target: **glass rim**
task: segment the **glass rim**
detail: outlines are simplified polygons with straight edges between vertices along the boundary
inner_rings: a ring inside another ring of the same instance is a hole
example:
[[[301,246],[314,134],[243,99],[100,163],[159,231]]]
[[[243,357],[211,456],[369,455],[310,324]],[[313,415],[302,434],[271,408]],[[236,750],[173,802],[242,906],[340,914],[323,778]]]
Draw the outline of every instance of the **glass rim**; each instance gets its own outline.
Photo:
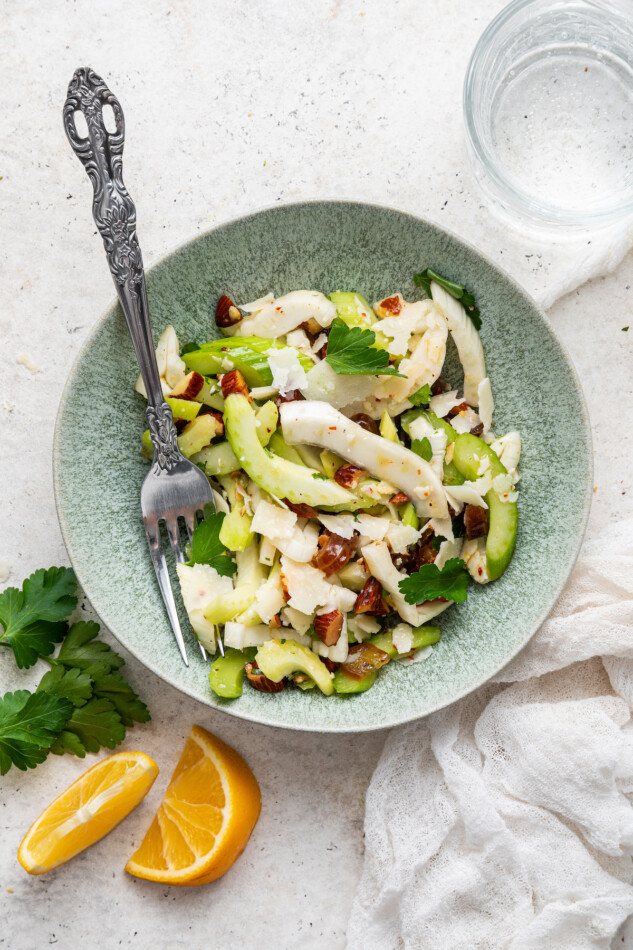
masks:
[[[544,223],[565,224],[578,226],[614,222],[633,213],[633,188],[627,200],[624,192],[619,193],[609,204],[605,204],[600,210],[582,212],[582,219],[579,213],[540,201],[532,194],[524,189],[518,181],[504,172],[480,136],[475,119],[475,86],[481,71],[483,56],[494,44],[501,29],[519,13],[527,8],[542,4],[545,0],[513,0],[500,11],[486,27],[476,43],[468,63],[464,80],[462,102],[466,136],[473,155],[488,179],[495,187],[501,200],[511,207],[519,209]],[[620,14],[630,13],[633,28],[633,0],[575,0],[574,5]],[[560,6],[553,0],[552,6]]]

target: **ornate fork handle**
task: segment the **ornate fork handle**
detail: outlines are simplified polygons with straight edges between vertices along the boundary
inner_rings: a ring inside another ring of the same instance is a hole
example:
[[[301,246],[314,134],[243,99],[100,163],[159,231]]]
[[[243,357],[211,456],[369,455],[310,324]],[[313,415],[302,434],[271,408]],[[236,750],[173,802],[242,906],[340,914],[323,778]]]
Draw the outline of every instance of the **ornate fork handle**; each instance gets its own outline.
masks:
[[[124,118],[120,103],[101,78],[89,66],[77,69],[70,83],[63,113],[64,127],[71,146],[84,166],[93,186],[93,217],[103,240],[110,269],[139,363],[148,398],[147,416],[155,453],[155,460],[161,469],[169,470],[180,457],[171,411],[164,399],[154,350],[142,258],[136,231],[136,208],[123,182],[122,173],[122,157],[124,142]],[[112,106],[116,124],[116,132],[108,133],[103,118],[103,105]],[[74,116],[79,111],[84,115],[88,130],[88,138],[80,138]]]

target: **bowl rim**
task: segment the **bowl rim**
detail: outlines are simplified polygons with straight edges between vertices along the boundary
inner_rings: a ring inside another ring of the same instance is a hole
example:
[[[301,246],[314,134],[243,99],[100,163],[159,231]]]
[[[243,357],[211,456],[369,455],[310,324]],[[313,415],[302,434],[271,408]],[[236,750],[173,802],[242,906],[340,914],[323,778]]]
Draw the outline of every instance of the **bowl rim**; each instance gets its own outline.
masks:
[[[238,704],[218,705],[207,703],[183,684],[172,682],[156,664],[143,658],[109,626],[105,609],[97,610],[82,568],[75,564],[70,528],[60,500],[61,486],[61,451],[62,417],[80,364],[85,354],[119,303],[116,295],[98,318],[75,356],[62,391],[56,415],[53,442],[53,483],[55,503],[60,528],[69,559],[84,593],[102,624],[129,653],[144,667],[174,688],[205,706],[243,720],[266,726],[316,734],[352,734],[379,731],[419,720],[464,698],[488,682],[510,663],[528,643],[550,613],[564,589],[577,559],[585,534],[591,503],[593,479],[593,457],[591,429],[588,410],[580,379],[567,348],[559,339],[545,313],[527,291],[502,267],[457,234],[432,220],[383,204],[343,198],[301,200],[264,207],[244,215],[238,215],[186,239],[162,255],[145,270],[146,276],[175,254],[211,234],[279,210],[297,209],[320,205],[358,206],[409,218],[432,228],[442,235],[446,235],[467,251],[474,254],[508,281],[517,293],[527,299],[541,319],[550,338],[559,349],[569,369],[577,393],[582,428],[587,448],[585,490],[578,533],[575,543],[568,556],[569,561],[558,591],[547,602],[520,642],[497,668],[450,699],[418,714],[396,716],[388,722],[375,725],[308,724],[279,722],[268,715],[241,711]]]

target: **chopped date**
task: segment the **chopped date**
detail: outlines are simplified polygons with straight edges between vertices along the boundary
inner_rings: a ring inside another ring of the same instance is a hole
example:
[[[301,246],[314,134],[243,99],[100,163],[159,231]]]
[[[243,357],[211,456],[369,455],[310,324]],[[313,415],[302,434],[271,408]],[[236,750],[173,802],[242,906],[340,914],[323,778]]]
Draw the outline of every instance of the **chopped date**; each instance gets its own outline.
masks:
[[[379,669],[389,661],[389,655],[384,651],[370,643],[363,643],[350,646],[347,660],[341,666],[342,672],[352,679],[360,681],[370,674]]]
[[[313,559],[313,565],[328,575],[335,574],[345,566],[352,558],[356,550],[356,542],[354,538],[347,539],[326,530],[321,533],[318,540],[319,549]]]
[[[313,507],[304,503],[292,503],[286,497],[283,500],[287,507],[299,517],[302,518],[313,518],[317,517],[317,512]]]
[[[351,416],[351,421],[355,422],[362,428],[374,434],[379,434],[379,429],[375,420],[367,414],[360,412],[362,413],[357,413]]]
[[[281,404],[289,402],[302,400],[305,398],[299,390],[289,390],[288,392],[283,394],[279,393],[275,399],[275,404],[279,410]]]
[[[466,505],[464,511],[464,525],[467,539],[475,539],[487,535],[489,528],[489,522],[488,511],[480,506],[472,505]]]
[[[251,686],[257,690],[268,693],[277,693],[282,691],[286,688],[287,682],[285,677],[278,682],[273,681],[268,678],[257,668],[256,664],[251,662],[245,665],[245,670],[246,676]]]

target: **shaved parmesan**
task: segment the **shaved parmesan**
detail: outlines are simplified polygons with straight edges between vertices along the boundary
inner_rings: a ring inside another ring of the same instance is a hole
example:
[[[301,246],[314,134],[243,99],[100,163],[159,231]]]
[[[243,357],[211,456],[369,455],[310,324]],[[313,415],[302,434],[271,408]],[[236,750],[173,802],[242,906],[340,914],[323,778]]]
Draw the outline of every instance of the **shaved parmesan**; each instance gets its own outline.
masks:
[[[259,562],[265,565],[272,566],[277,548],[269,539],[264,536],[262,536],[260,544],[259,557]]]
[[[374,328],[392,339],[387,348],[390,354],[404,356],[408,352],[410,339],[412,335],[421,333],[429,327],[428,316],[435,309],[431,300],[422,300],[415,303],[408,303],[404,302],[400,314],[396,316],[386,317],[376,324]]]
[[[432,519],[428,522],[428,526],[432,529],[437,536],[443,537],[449,540],[453,540],[454,536],[451,517],[444,519]]]
[[[420,416],[410,424],[410,430],[411,438],[419,440],[427,438],[431,447],[432,455],[430,462],[431,467],[441,481],[443,478],[443,469],[448,437],[444,429],[435,429],[431,423],[424,416]]]
[[[494,410],[494,403],[490,381],[487,376],[478,384],[478,393],[479,415],[484,427],[484,434],[487,434],[491,428]]]
[[[392,635],[392,644],[399,654],[405,654],[410,652],[413,647],[413,630],[411,626],[404,623],[400,623],[393,628]]]
[[[460,412],[451,418],[450,422],[452,426],[458,434],[468,433],[480,423],[480,417],[473,409],[469,408]]]
[[[359,614],[354,617],[356,624],[360,630],[369,635],[377,633],[380,631],[381,627],[380,623],[376,619],[365,614]]]
[[[393,553],[398,553],[402,554],[406,552],[407,548],[418,541],[420,536],[420,531],[410,526],[400,523],[397,524],[391,523],[386,535],[386,539]]]
[[[269,640],[273,638],[275,630],[267,625],[262,624],[253,626],[248,626],[242,623],[234,621],[230,621],[224,624],[224,645],[235,649],[242,650],[248,647],[257,647],[262,645]]]
[[[306,614],[290,606],[285,606],[281,612],[282,618],[287,621],[290,626],[301,635],[305,635],[313,623],[312,615]]]
[[[475,539],[470,539],[465,541],[463,547],[461,556],[465,562],[470,575],[477,583],[484,584],[488,583],[490,579],[487,571],[486,540],[485,536]]]
[[[488,506],[481,494],[474,487],[475,483],[451,486],[446,488],[446,493],[451,501],[454,499],[464,504],[477,506],[487,509]]]
[[[430,644],[422,649],[416,650],[413,656],[399,656],[394,659],[402,666],[407,666],[424,660],[428,658],[432,652],[433,648]]]
[[[460,557],[463,542],[463,538],[456,538],[451,541],[445,540],[441,542],[439,550],[434,563],[441,570],[447,561],[451,559]]]
[[[319,530],[315,524],[308,523],[303,526],[296,524],[290,539],[275,537],[271,539],[277,548],[287,557],[297,562],[306,563],[312,560],[317,550]]]
[[[281,582],[280,573],[278,568],[271,572],[271,573],[266,581],[259,588],[256,594],[255,603],[255,608],[259,616],[263,622],[268,623],[276,616],[285,604],[285,599]]]
[[[403,400],[426,384],[430,385],[438,379],[445,359],[448,328],[446,321],[440,310],[436,307],[428,318],[428,327],[410,358],[403,359],[399,365],[399,372],[405,375],[406,379],[392,379],[379,384],[375,391],[378,397],[389,396],[393,399]]]
[[[319,353],[322,348],[328,341],[328,337],[325,333],[321,333],[315,340],[311,347],[311,353],[314,355]]]
[[[463,399],[458,396],[457,390],[453,390],[448,392],[432,396],[429,402],[429,409],[440,418],[446,417],[451,409],[463,402]]]
[[[289,595],[289,605],[303,613],[311,615],[321,606],[328,602],[331,590],[331,586],[327,581],[324,573],[308,563],[299,563],[284,555],[281,559],[281,573]]]
[[[322,360],[307,372],[305,382],[301,388],[303,395],[309,400],[324,400],[337,409],[343,408],[368,396],[376,386],[376,381],[374,377],[344,376],[337,375],[326,360]]]
[[[362,513],[357,516],[356,522],[359,530],[363,536],[373,540],[380,541],[384,539],[391,524],[390,518],[375,516]]]
[[[292,538],[297,521],[297,515],[288,509],[281,508],[262,499],[258,504],[252,521],[251,530],[272,539],[288,539]]]
[[[491,447],[509,473],[515,475],[520,459],[522,446],[520,433],[517,431],[511,431],[505,435],[496,439],[492,442]]]
[[[300,352],[314,360],[315,359],[314,354],[310,340],[305,330],[299,328],[287,334],[286,338],[286,342]]]
[[[353,515],[347,514],[327,515],[319,512],[318,517],[325,528],[337,535],[346,539],[351,539],[357,527]]]
[[[511,475],[507,473],[497,475],[492,481],[492,487],[497,494],[501,503],[506,503],[517,502],[518,494],[513,488],[514,483]]]
[[[271,370],[273,386],[284,396],[290,391],[303,388],[306,383],[306,374],[298,359],[297,352],[291,347],[272,348],[267,351],[268,364]]]
[[[298,290],[271,301],[264,302],[260,309],[239,323],[235,331],[235,336],[258,336],[273,339],[286,334],[312,318],[322,327],[329,327],[336,316],[336,308],[326,296],[316,291]]]

